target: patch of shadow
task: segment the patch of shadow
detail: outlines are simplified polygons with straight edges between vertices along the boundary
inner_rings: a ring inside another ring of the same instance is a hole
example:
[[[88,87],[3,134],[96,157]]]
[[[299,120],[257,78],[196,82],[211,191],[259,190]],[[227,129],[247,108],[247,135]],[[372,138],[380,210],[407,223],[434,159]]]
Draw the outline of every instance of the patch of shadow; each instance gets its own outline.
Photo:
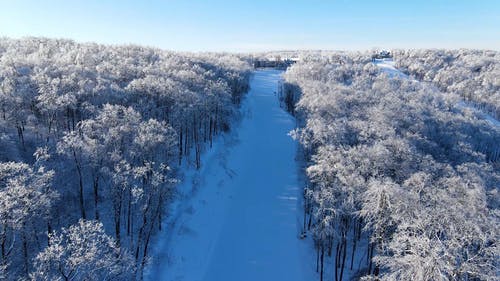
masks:
[[[184,212],[187,214],[190,214],[191,215],[195,213],[195,210],[193,206],[190,206],[186,208]]]
[[[183,236],[197,236],[197,233],[192,229],[185,225],[183,225],[179,228],[178,233],[178,235]]]

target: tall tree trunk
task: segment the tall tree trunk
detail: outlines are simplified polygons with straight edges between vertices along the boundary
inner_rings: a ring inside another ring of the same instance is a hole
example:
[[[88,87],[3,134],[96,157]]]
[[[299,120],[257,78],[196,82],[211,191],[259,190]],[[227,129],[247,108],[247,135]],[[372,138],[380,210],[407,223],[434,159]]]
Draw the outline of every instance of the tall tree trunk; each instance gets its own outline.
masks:
[[[81,164],[78,159],[76,153],[76,152],[73,148],[73,154],[79,178],[79,201],[81,213],[81,217],[84,219],[86,219],[86,214],[84,204],[84,196],[83,177],[81,168]]]
[[[340,273],[340,277],[339,280],[341,281],[343,280],[343,276],[345,265],[346,257],[347,253],[346,249],[347,247],[347,243],[345,237],[343,237],[342,244],[343,251],[342,252],[342,261]]]
[[[355,238],[356,234],[354,234],[353,239],[352,251],[351,256],[350,266],[350,270],[352,270],[353,269],[353,265],[354,261],[355,253],[357,245],[357,239]]]
[[[159,198],[159,203],[158,201],[159,206],[158,213],[158,231],[162,231],[162,218],[164,203],[164,198],[162,193],[160,193]]]
[[[148,198],[146,205],[146,207],[143,212],[143,221],[141,226],[139,230],[137,241],[136,251],[135,255],[136,261],[137,263],[139,260],[139,255],[141,247],[141,243],[143,238],[144,232],[148,222],[148,217],[147,217],[149,210],[151,206],[151,194]]]
[[[183,154],[183,129],[184,128],[180,127],[179,134],[179,149],[178,162],[179,166],[181,165]]]
[[[373,261],[372,262],[374,247],[374,243],[371,243],[370,247],[369,245],[369,263],[368,274],[371,274],[372,267]]]
[[[219,123],[218,120],[219,116],[218,111],[218,106],[216,106],[215,115],[214,122],[213,127],[214,125],[214,135],[217,135],[218,131],[217,130],[218,127],[217,127]]]
[[[201,146],[199,136],[199,131],[198,124],[195,117],[194,121],[193,122],[193,133],[195,149],[195,161],[196,169],[200,169],[201,167],[200,158],[201,150]]]
[[[188,126],[186,126],[185,132],[184,151],[184,155],[188,155],[189,154],[188,139]]]
[[[76,111],[72,110],[71,118],[72,122],[72,129],[74,132],[76,124],[75,116],[75,112]]]
[[[157,217],[156,215],[155,215],[150,223],[149,231],[147,232],[145,241],[144,245],[144,249],[143,254],[141,265],[141,279],[143,274],[144,268],[146,264],[148,252],[148,248],[151,236],[152,236],[152,234],[155,222],[155,217]],[[159,201],[155,213],[159,215],[158,216],[158,218],[161,211],[161,201]]]
[[[306,229],[306,220],[307,214],[306,207],[304,206],[303,221],[303,230],[305,233]]]
[[[212,148],[213,142],[213,119],[211,116],[210,119],[209,134],[210,148]]]
[[[23,130],[21,126],[17,126],[18,136],[20,141],[22,145],[22,147],[25,152],[26,148],[25,150],[25,144]]]
[[[334,276],[335,274],[335,281],[338,281],[338,277],[339,259],[340,250],[339,246],[340,242],[337,242],[336,248],[335,265]]]
[[[112,199],[117,201],[114,202],[114,216],[115,230],[115,234],[116,242],[118,247],[121,247],[121,215],[122,203],[122,199],[120,195],[116,195],[114,196],[117,197]]]
[[[99,182],[99,176],[98,172],[97,172],[94,178],[93,186],[94,196],[94,201],[95,215],[95,219],[98,220],[100,219],[99,212],[98,204],[99,202],[99,196],[98,192]]]
[[[6,233],[5,226],[2,226],[2,230],[3,230],[0,236],[0,246],[2,262],[1,265],[0,270],[6,270],[7,264],[6,242],[7,238],[5,237],[7,236]],[[5,275],[6,277],[6,273],[5,271]]]
[[[333,245],[334,243],[333,238],[329,238],[328,245],[328,256],[331,257],[332,255],[332,251]]]
[[[316,248],[316,272],[319,273],[319,262],[320,254],[320,250],[319,246],[317,247]]]
[[[23,259],[24,264],[23,266],[24,272],[27,277],[29,274],[29,267],[28,248],[28,243],[26,233],[26,227],[24,223],[23,222],[22,237],[22,241]]]
[[[321,250],[320,265],[320,281],[323,281],[324,265],[324,248],[325,247],[321,246]]]
[[[132,192],[130,188],[128,188],[128,192],[127,197],[128,197],[127,216],[127,235],[130,236],[131,236],[132,232],[132,210],[131,212],[132,206]]]

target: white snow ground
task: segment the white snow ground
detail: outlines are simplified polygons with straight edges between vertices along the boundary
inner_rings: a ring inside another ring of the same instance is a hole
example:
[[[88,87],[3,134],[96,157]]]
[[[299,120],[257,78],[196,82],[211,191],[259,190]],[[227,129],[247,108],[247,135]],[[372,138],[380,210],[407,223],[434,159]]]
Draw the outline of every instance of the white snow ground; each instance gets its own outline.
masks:
[[[267,69],[255,71],[251,82],[251,88],[242,105],[243,119],[234,136],[227,135],[219,139],[212,149],[202,157],[202,170],[186,175],[186,179],[179,187],[184,197],[174,209],[167,227],[159,236],[154,255],[156,259],[144,277],[151,280],[223,281],[228,280],[250,281],[283,280],[313,280],[317,278],[310,258],[313,254],[312,246],[307,241],[299,239],[301,213],[298,209],[300,196],[298,170],[295,158],[297,145],[287,134],[295,125],[294,118],[280,108],[276,94],[278,82],[281,78],[282,71]]]
[[[396,68],[394,60],[389,58],[387,59],[374,59],[373,64],[374,64],[380,68],[385,72],[389,74],[389,76],[393,77],[410,78],[405,74]]]

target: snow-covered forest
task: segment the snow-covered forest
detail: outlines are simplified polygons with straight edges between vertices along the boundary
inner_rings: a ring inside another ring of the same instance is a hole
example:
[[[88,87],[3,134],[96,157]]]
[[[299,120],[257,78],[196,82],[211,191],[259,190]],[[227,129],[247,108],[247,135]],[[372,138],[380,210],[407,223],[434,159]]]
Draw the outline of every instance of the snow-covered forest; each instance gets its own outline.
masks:
[[[495,51],[461,50],[393,50],[393,58],[375,59],[372,52],[295,51],[242,54],[212,53],[181,53],[134,45],[104,45],[67,40],[29,37],[22,39],[0,38],[0,280],[216,280],[356,280],[498,280],[500,224],[499,208],[500,166],[500,53]],[[250,68],[256,60],[287,60],[285,70]]]
[[[395,65],[404,72],[391,68],[391,72],[373,63],[370,53],[335,53],[304,56],[302,61],[288,69],[282,97],[288,109],[298,119],[299,127],[291,133],[301,144],[301,152],[308,181],[304,190],[304,212],[303,229],[318,253],[314,259],[319,280],[437,280],[498,280],[499,233],[500,139],[500,126],[483,117],[489,113],[498,118],[500,53],[487,51],[395,51]],[[483,111],[472,110],[462,104],[464,99]]]
[[[167,215],[166,206],[174,199],[177,168],[182,165],[201,167],[200,156],[216,136],[228,130],[243,95],[247,90],[250,71],[248,62],[236,55],[207,53],[203,54],[177,53],[139,46],[108,46],[88,43],[82,44],[67,40],[32,38],[18,40],[2,38],[0,45],[0,279],[5,280],[122,280],[140,276],[149,256],[151,237],[161,229],[162,216]]]

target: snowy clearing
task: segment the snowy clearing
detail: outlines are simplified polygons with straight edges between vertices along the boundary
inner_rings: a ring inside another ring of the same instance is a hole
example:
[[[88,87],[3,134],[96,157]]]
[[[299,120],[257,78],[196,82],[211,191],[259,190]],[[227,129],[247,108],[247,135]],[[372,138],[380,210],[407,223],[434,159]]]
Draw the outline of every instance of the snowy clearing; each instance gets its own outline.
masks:
[[[175,208],[181,212],[171,225],[171,230],[162,232],[159,236],[154,262],[147,277],[151,280],[253,280],[315,280],[314,268],[305,257],[312,255],[312,248],[307,241],[299,239],[300,228],[299,209],[301,191],[298,178],[298,168],[295,159],[297,144],[286,134],[295,127],[295,119],[280,108],[276,94],[278,82],[281,78],[282,71],[266,69],[256,71],[251,81],[251,88],[242,105],[243,119],[233,136],[227,135],[219,139],[212,150],[203,157],[202,170],[187,175],[180,188],[186,195],[196,190],[190,199],[185,199]]]
[[[373,64],[374,64],[390,75],[391,77],[395,77],[408,78],[408,75],[405,74],[396,68],[395,67],[395,62],[391,59],[374,59]]]

